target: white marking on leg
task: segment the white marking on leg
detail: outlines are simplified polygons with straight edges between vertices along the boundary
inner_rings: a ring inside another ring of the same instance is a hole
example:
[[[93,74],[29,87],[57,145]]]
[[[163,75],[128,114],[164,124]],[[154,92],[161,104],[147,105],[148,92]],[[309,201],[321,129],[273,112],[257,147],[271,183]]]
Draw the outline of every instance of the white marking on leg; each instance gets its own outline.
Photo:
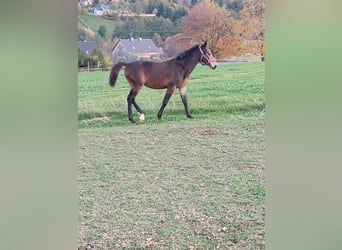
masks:
[[[139,121],[142,122],[144,122],[145,118],[144,113],[140,113],[138,112],[139,117]]]

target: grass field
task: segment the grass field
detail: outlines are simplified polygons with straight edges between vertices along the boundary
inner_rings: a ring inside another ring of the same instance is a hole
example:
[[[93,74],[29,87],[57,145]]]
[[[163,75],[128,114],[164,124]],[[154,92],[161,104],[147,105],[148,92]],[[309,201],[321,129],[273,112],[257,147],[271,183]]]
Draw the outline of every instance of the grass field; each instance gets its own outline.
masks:
[[[166,90],[152,90],[145,87],[135,100],[145,112],[146,122],[131,124],[127,117],[126,98],[130,88],[121,71],[116,87],[112,89],[108,84],[109,72],[87,73],[79,73],[79,175],[78,183],[79,191],[79,245],[85,249],[87,245],[100,249],[265,249],[264,203],[265,195],[265,147],[264,136],[265,98],[264,63],[246,63],[233,65],[219,65],[215,71],[199,65],[192,74],[188,83],[188,98],[190,110],[195,118],[191,120],[187,119],[178,93],[174,94],[164,112],[162,121],[158,123],[157,114]]]

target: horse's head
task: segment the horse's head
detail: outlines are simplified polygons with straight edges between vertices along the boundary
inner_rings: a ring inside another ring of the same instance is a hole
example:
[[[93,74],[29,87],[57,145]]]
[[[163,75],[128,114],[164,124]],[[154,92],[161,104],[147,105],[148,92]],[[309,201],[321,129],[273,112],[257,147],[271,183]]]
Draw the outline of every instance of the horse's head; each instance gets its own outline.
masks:
[[[207,45],[207,41],[206,40],[203,44],[199,45],[199,49],[201,54],[200,61],[199,61],[202,65],[206,65],[212,68],[213,69],[215,69],[217,65],[216,62],[216,58],[212,55],[211,51],[208,47]]]

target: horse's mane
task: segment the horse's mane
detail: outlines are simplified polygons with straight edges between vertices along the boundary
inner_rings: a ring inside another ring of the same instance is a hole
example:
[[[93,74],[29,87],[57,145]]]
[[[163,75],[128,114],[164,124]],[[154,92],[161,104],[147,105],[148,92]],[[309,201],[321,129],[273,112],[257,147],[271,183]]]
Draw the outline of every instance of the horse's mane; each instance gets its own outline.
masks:
[[[188,56],[193,53],[196,48],[197,50],[199,45],[195,45],[189,49],[182,52],[177,55],[176,54],[175,60],[178,60],[183,59],[183,58]]]

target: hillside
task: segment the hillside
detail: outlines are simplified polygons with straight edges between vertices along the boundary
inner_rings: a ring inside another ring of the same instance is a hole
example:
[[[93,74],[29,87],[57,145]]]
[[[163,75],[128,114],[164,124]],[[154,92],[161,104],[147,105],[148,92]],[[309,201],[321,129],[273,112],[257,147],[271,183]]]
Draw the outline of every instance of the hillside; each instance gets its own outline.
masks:
[[[116,21],[108,20],[103,18],[99,16],[81,15],[80,17],[79,15],[78,28],[83,28],[90,29],[91,31],[97,38],[98,39],[102,40],[98,34],[98,30],[101,25],[104,25],[106,28],[106,34],[103,40],[107,41],[111,39],[113,31],[117,23]]]
[[[156,10],[158,16],[160,16],[164,18],[172,21],[173,25],[178,26],[178,22],[183,16],[188,14],[191,8],[201,1],[179,1],[177,4],[177,1],[173,1],[166,2],[162,0],[156,0],[154,1],[144,1],[143,3],[139,2],[131,1],[126,1],[126,4],[119,7],[114,8],[113,5],[108,5],[112,10],[116,9],[115,12],[119,8],[123,8],[126,12],[131,13],[140,14],[144,13],[149,14]],[[87,11],[89,13],[96,5],[83,7],[79,6],[80,9],[79,13],[79,21],[78,25],[79,29],[85,29],[89,32],[88,36],[96,36],[95,40],[96,39],[102,40],[98,34],[98,30],[100,25],[104,25],[106,30],[106,34],[103,40],[106,41],[110,40],[112,38],[113,32],[118,23],[117,21],[109,20],[104,18],[100,16],[84,15]],[[233,16],[238,17],[241,9],[243,0],[214,0],[218,5],[229,10]],[[181,28],[177,27],[177,31]],[[175,34],[173,30],[171,33]],[[82,7],[84,11],[81,11]],[[161,26],[161,28],[165,28]]]
[[[161,0],[139,1],[127,0],[120,5],[108,4],[94,4],[90,6],[79,6],[78,40],[95,40],[103,52],[107,53],[113,38],[125,39],[141,37],[147,39],[152,39],[158,47],[162,47],[169,57],[199,41],[207,40],[216,58],[223,59],[234,57],[245,57],[256,56],[264,60],[264,45],[265,24],[264,20],[265,6],[265,0],[227,0],[169,1]],[[106,13],[103,17],[93,12],[100,6],[105,6]]]

